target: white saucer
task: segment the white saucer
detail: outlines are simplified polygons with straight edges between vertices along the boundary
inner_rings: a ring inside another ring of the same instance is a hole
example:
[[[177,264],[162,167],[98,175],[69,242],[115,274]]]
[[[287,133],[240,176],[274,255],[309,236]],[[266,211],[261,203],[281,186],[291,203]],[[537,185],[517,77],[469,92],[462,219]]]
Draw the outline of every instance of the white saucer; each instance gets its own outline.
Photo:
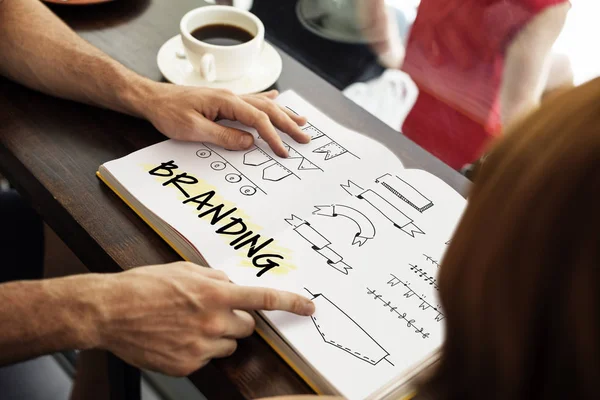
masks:
[[[160,49],[157,56],[158,67],[165,78],[169,81],[175,84],[187,86],[199,86],[213,88],[229,89],[237,94],[243,94],[256,93],[264,90],[270,87],[276,82],[280,75],[282,70],[282,61],[281,57],[274,47],[264,41],[263,51],[257,61],[257,65],[252,68],[250,74],[244,77],[231,81],[225,81],[209,82],[203,79],[193,68],[186,58],[180,35],[177,35],[166,42]]]

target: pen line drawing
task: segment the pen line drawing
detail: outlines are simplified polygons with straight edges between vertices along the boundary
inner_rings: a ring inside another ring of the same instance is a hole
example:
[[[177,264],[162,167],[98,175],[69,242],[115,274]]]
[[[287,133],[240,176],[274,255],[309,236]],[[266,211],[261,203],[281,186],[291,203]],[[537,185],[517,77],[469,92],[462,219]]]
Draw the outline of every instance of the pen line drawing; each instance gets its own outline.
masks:
[[[289,224],[294,227],[294,231],[298,234],[310,244],[312,249],[320,255],[325,258],[328,265],[337,271],[347,276],[352,267],[344,262],[342,256],[337,253],[330,247],[331,242],[310,225],[310,223],[292,214],[291,217],[284,220]]]
[[[330,137],[322,131],[309,122],[307,122],[306,125],[301,128],[303,131],[308,132],[311,136],[311,140],[317,140],[315,139],[325,138],[329,140],[329,142],[312,151],[314,153],[321,154],[325,154],[324,160],[327,161],[344,154],[349,154],[353,156],[358,159],[361,159],[357,155],[351,152]],[[291,108],[287,106],[286,107],[288,110],[297,115],[299,114]]]
[[[308,123],[301,129],[306,133],[310,134],[311,138],[311,140],[314,140],[319,138],[323,136],[325,136],[325,134],[313,125],[309,123]]]
[[[323,137],[328,137],[324,132],[319,129],[309,122],[307,120],[307,122],[301,129],[305,132],[309,133],[311,136],[311,140],[314,140]],[[298,114],[296,112],[289,107],[286,106],[287,109],[296,114]]]
[[[397,176],[392,176],[391,174],[387,173],[376,179],[375,182],[380,184],[392,193],[398,198],[406,203],[421,213],[434,206],[432,201],[407,182]]]
[[[260,186],[256,184],[249,178],[225,158],[223,156],[203,142],[201,144],[204,148],[197,151],[196,154],[199,158],[205,159],[210,158],[213,154],[220,159],[222,163],[226,166],[230,166],[234,171],[235,169],[237,175],[243,178],[248,181],[252,185],[245,185],[240,188],[240,192],[246,196],[250,196],[255,194],[257,190],[261,192],[266,195],[267,194]],[[226,180],[231,183],[237,183],[231,181],[227,179],[228,176],[233,174],[229,174],[225,176]],[[244,193],[243,189],[247,189],[247,193]]]
[[[413,219],[402,212],[376,192],[370,189],[365,190],[353,182],[348,179],[348,183],[340,185],[346,192],[353,196],[366,201],[374,208],[378,211],[396,227],[403,231],[405,233],[414,238],[415,233],[422,234],[426,234],[419,227],[415,225]]]
[[[322,293],[314,294],[306,288],[304,288],[310,295],[317,308],[319,315],[318,319],[315,315],[311,316],[314,325],[324,342],[340,349],[358,359],[374,366],[383,361],[385,361],[394,367],[394,364],[386,358],[391,355],[368,333],[353,319],[345,312],[324,295]]]
[[[344,217],[354,222],[358,227],[358,231],[354,236],[352,245],[357,245],[360,247],[366,243],[369,240],[375,238],[376,231],[373,224],[365,215],[351,207],[339,204],[335,205],[315,206],[316,210],[312,214],[329,217],[337,217],[339,216]]]
[[[342,155],[349,152],[347,150],[336,142],[332,141],[312,151],[313,153],[320,154],[325,154],[324,160],[327,161]]]
[[[402,296],[408,299],[415,297],[420,301],[419,309],[425,311],[430,309],[436,313],[435,320],[439,322],[444,319],[444,315],[439,308],[441,306],[434,306],[426,300],[425,295],[422,296],[418,294],[410,287],[410,283],[401,280],[393,274],[390,274],[392,278],[386,283],[390,286],[394,287],[398,285],[402,285],[407,291]]]
[[[440,263],[431,257],[425,254],[422,255],[425,257],[426,262],[431,262],[432,264],[437,266],[438,268],[440,267]]]
[[[245,152],[243,159],[243,164],[247,166],[258,167],[263,167],[262,174],[262,179],[266,181],[271,181],[275,182],[280,181],[290,176],[293,176],[300,180],[301,178],[289,169],[275,159],[258,146],[254,145],[254,148]]]
[[[286,142],[283,142],[284,146],[288,152],[288,160],[295,160],[299,159],[300,160],[299,164],[297,168],[299,170],[316,170],[323,171],[319,166],[315,164]]]
[[[382,302],[384,307],[389,307],[391,312],[392,312],[396,315],[398,319],[401,319],[407,322],[407,328],[414,328],[416,333],[421,335],[424,340],[430,337],[430,332],[425,332],[424,328],[420,328],[415,324],[416,320],[412,319],[404,312],[401,313],[398,309],[398,307],[393,305],[390,301],[386,302],[381,294],[377,294],[377,291],[373,289],[367,288],[367,294],[372,295],[374,299]]]
[[[273,164],[264,168],[262,174],[262,179],[266,181],[271,181],[275,182],[280,181],[292,175],[299,179],[301,179],[297,175],[292,172],[280,163],[277,162]]]
[[[424,281],[427,282],[437,290],[439,290],[437,283],[437,280],[434,278],[421,268],[418,267],[418,265],[409,264],[411,270],[421,278],[424,278]]]

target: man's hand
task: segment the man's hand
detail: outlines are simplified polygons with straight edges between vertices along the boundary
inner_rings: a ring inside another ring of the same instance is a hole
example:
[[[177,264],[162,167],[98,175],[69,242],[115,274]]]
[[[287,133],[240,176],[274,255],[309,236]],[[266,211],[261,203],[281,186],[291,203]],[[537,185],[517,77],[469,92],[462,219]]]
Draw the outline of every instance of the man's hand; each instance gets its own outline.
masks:
[[[307,316],[314,312],[314,304],[309,300],[296,294],[269,289],[238,286],[230,283],[226,275],[222,272],[184,262],[172,264],[137,268],[126,272],[107,276],[106,289],[98,298],[101,312],[105,320],[98,328],[99,347],[107,349],[133,365],[177,376],[185,376],[206,364],[212,359],[231,355],[236,350],[236,339],[248,336],[253,332],[255,324],[248,310],[281,310]]]
[[[305,119],[283,109],[273,102],[276,91],[256,95],[238,96],[224,90],[185,87],[152,81],[128,69],[79,37],[37,0],[21,0],[1,3],[0,11],[0,74],[34,89],[59,97],[95,105],[148,119],[166,136],[176,139],[192,141],[208,141],[232,149],[244,149],[252,146],[253,138],[248,133],[220,126],[213,121],[218,118],[236,120],[257,130],[278,156],[286,157],[287,153],[274,127],[278,128],[299,142],[306,143],[311,139],[297,126],[306,123]]]
[[[298,142],[307,144],[311,138],[299,128],[306,123],[306,119],[276,104],[273,100],[279,93],[275,90],[261,94],[238,96],[225,90],[186,87],[167,84],[150,83],[150,93],[144,93],[141,102],[138,106],[140,114],[152,122],[157,129],[170,138],[188,141],[205,141],[216,144],[231,150],[240,150],[249,148],[254,142],[253,136],[247,132],[219,125],[213,121],[219,119],[236,120],[257,130],[260,135],[279,157],[287,157],[288,153],[275,127],[286,133]]]

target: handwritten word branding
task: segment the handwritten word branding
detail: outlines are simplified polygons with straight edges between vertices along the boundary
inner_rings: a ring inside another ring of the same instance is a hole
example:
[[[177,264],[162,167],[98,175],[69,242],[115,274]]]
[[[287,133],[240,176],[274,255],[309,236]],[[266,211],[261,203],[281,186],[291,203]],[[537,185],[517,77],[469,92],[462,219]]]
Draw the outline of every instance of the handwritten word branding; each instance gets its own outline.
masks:
[[[173,160],[162,163],[149,171],[149,175],[160,177],[171,178],[162,183],[162,187],[173,186],[187,198],[181,203],[186,204],[196,204],[196,210],[199,211],[198,218],[207,219],[212,226],[217,226],[215,233],[224,236],[230,236],[233,240],[228,244],[235,250],[245,250],[248,258],[252,260],[252,265],[260,269],[256,276],[260,277],[267,272],[279,266],[284,257],[278,253],[270,252],[269,245],[275,240],[271,238],[262,238],[260,234],[250,230],[242,218],[236,216],[237,207],[226,207],[224,203],[216,204],[211,203],[216,194],[214,189],[192,197],[188,192],[192,186],[198,184],[198,179],[185,172],[175,174],[178,167]]]

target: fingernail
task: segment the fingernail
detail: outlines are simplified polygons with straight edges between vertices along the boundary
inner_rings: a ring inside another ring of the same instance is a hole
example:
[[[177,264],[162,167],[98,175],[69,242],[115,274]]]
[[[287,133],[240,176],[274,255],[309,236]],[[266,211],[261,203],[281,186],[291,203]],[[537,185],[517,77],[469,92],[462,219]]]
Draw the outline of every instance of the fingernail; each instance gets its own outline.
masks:
[[[305,302],[305,303],[303,306],[303,311],[302,309],[303,314],[308,316],[312,315],[315,311],[315,306],[313,302],[309,300]]]
[[[250,147],[252,145],[253,141],[253,137],[249,135],[243,135],[240,140],[240,146],[245,149]]]

